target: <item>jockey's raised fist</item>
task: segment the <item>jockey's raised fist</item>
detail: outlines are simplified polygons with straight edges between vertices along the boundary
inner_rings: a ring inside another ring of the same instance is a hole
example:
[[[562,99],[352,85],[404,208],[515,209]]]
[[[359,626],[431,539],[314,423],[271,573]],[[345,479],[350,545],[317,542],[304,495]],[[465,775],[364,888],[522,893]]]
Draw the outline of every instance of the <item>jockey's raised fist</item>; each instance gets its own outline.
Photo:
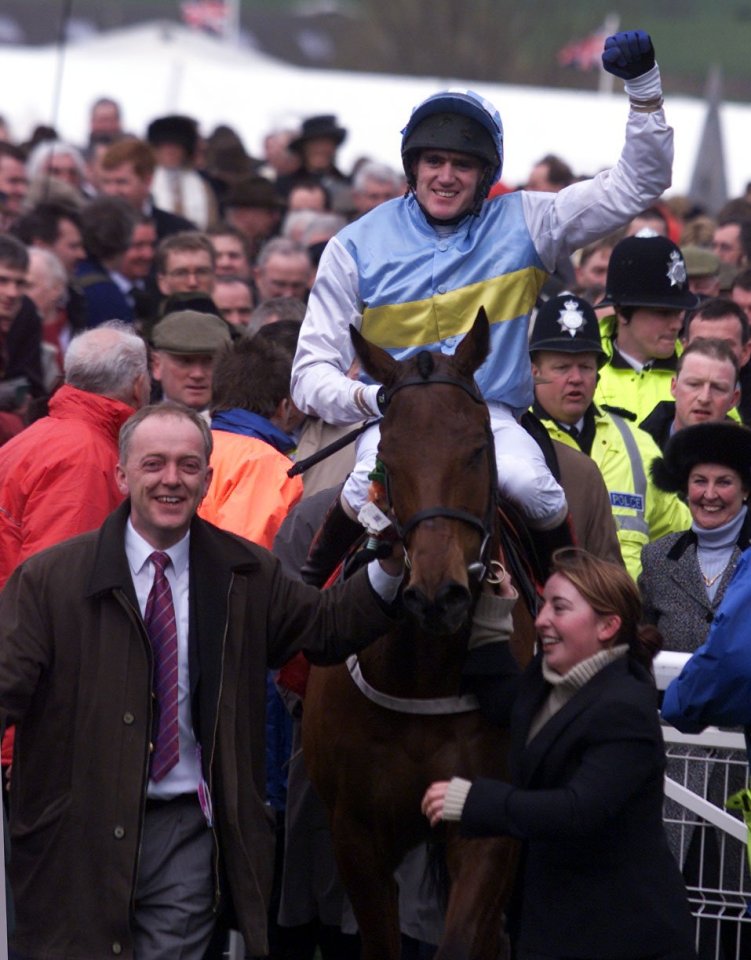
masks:
[[[653,45],[649,34],[641,30],[620,32],[606,39],[602,56],[603,69],[626,81],[635,79],[648,72],[655,64],[655,54]]]

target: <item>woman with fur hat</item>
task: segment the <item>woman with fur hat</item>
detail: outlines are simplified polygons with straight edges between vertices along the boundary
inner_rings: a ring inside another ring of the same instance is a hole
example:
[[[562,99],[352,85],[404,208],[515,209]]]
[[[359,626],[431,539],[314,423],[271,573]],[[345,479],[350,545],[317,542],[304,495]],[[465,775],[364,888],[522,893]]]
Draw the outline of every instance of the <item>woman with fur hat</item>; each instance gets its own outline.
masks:
[[[638,580],[644,603],[646,619],[658,627],[664,638],[665,649],[692,653],[702,644],[742,552],[751,544],[751,518],[748,512],[747,501],[751,485],[751,430],[730,422],[712,422],[687,427],[675,433],[666,445],[664,457],[653,461],[652,477],[656,486],[664,491],[677,493],[687,502],[692,518],[691,528],[682,532],[672,533],[644,546],[642,553],[642,572]]]

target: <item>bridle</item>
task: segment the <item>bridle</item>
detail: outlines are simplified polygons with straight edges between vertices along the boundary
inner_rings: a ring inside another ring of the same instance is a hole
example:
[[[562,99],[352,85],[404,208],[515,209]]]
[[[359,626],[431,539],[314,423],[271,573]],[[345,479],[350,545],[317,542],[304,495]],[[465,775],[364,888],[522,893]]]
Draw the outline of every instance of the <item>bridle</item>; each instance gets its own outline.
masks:
[[[429,507],[419,510],[403,522],[399,521],[393,508],[392,487],[388,471],[384,466],[384,487],[391,521],[406,549],[406,538],[413,529],[425,520],[439,518],[459,520],[479,531],[482,536],[478,559],[467,566],[468,573],[480,582],[485,578],[489,563],[489,553],[496,515],[498,482],[494,439],[488,418],[485,423],[487,460],[489,469],[489,486],[485,516],[481,518],[465,510],[441,505]],[[469,382],[442,374],[436,374],[429,368],[433,363],[420,366],[419,361],[423,354],[430,355],[426,350],[418,354],[418,367],[422,375],[402,380],[386,390],[384,407],[388,406],[395,394],[406,387],[427,386],[443,384],[461,389],[476,403],[484,405],[484,400],[475,381]]]

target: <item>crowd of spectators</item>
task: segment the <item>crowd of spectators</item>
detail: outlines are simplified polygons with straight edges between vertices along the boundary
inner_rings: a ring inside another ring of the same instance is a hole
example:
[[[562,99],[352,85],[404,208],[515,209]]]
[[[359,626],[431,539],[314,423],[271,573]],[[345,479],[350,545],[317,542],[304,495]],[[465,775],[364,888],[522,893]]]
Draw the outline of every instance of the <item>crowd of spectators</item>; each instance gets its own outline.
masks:
[[[355,464],[351,447],[326,462],[325,480],[315,471],[290,481],[286,471],[297,450],[307,455],[339,436],[338,425],[297,408],[292,364],[308,301],[326,243],[348,225],[410,189],[404,174],[364,157],[349,171],[340,170],[336,152],[348,134],[333,114],[308,117],[298,130],[268,131],[263,156],[253,157],[229,125],[204,132],[192,116],[156,116],[145,131],[131,132],[115,100],[104,96],[91,105],[91,135],[83,146],[67,142],[52,128],[37,128],[25,143],[0,142],[0,590],[19,564],[42,549],[99,527],[127,493],[116,480],[119,426],[147,403],[180,403],[211,426],[213,485],[198,512],[205,520],[270,548],[283,521],[299,502],[325,489],[333,499]],[[529,354],[535,401],[521,420],[566,496],[573,539],[602,560],[624,568],[643,593],[646,619],[659,627],[671,649],[693,652],[702,645],[749,539],[747,508],[751,471],[747,430],[751,421],[751,184],[748,193],[711,212],[679,196],[663,195],[617,230],[558,259],[531,312]],[[267,800],[277,818],[276,901],[282,886],[287,769],[294,729],[272,672],[267,673]],[[496,183],[486,204],[515,191],[555,193],[588,180],[592,171],[572,171],[563,157],[550,153],[532,165],[526,184]],[[271,945],[279,957],[303,956],[313,941],[300,933],[318,918],[295,913],[294,938],[270,919]],[[351,942],[339,936],[328,956],[348,956]],[[2,764],[10,770],[14,738],[6,732]],[[692,453],[674,467],[681,436]],[[684,568],[684,584],[671,572]]]

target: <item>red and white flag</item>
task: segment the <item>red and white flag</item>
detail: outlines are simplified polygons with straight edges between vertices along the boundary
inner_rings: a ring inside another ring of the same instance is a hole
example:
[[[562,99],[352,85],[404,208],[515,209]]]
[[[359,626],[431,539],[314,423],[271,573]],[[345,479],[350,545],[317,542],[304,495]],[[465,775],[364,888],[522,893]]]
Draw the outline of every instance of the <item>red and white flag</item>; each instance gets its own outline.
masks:
[[[230,12],[229,4],[224,0],[186,0],[180,4],[183,22],[192,28],[223,36],[226,31]]]
[[[557,52],[557,63],[564,67],[571,67],[584,72],[601,68],[601,58],[605,40],[610,33],[605,27],[601,27],[595,32],[580,40],[570,42]]]

